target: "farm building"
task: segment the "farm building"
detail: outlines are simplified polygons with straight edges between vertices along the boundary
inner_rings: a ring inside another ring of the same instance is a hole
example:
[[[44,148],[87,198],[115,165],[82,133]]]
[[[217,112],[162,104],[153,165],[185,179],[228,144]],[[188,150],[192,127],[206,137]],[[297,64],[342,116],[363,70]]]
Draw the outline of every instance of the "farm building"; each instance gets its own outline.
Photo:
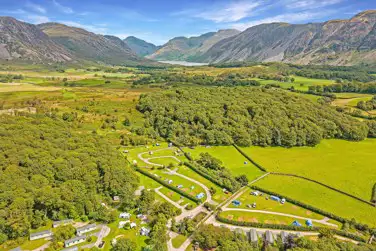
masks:
[[[203,192],[199,193],[196,197],[197,199],[201,199],[204,198],[205,194]]]
[[[122,213],[120,213],[119,218],[124,219],[129,219],[131,215],[130,213],[124,212]]]
[[[149,228],[143,227],[140,229],[140,235],[143,236],[149,236],[151,230]]]
[[[71,247],[60,250],[62,251],[78,251],[78,247],[74,246],[76,247]]]
[[[258,241],[258,235],[256,229],[252,229],[247,233],[249,241],[252,243],[257,243]]]
[[[59,221],[54,221],[53,224],[53,228],[54,228],[65,225],[70,224],[74,223],[73,222],[73,220],[71,219],[67,219]]]
[[[267,230],[265,233],[265,241],[269,244],[273,244],[275,240],[273,233],[271,231]]]
[[[49,230],[45,230],[47,231],[43,231],[35,233],[31,233],[30,236],[30,240],[34,240],[46,238],[52,237],[53,233]]]
[[[64,247],[70,247],[81,243],[86,241],[86,236],[79,236],[75,237],[71,239],[65,241],[64,243]]]
[[[84,226],[76,229],[76,232],[78,236],[82,235],[82,234],[96,230],[97,228],[96,224],[91,224]]]

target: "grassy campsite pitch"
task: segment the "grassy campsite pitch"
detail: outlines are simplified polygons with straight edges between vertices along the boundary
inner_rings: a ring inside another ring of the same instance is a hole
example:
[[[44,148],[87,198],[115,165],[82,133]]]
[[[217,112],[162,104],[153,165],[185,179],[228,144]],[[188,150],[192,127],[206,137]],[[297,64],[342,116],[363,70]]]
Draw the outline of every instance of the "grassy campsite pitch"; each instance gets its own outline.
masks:
[[[315,147],[299,147],[295,148],[267,147],[269,148],[253,147],[243,148],[241,149],[259,164],[271,172],[279,172],[299,175],[316,180],[361,198],[370,202],[372,192],[372,188],[376,179],[376,173],[374,168],[376,165],[376,158],[373,157],[376,150],[376,140],[372,139],[368,139],[360,142],[352,142],[341,140],[323,140],[320,144]]]
[[[376,208],[337,192],[311,182],[297,178],[284,176],[269,175],[256,183],[257,186],[282,195],[322,210],[350,220],[350,219],[354,218],[359,222],[368,224],[374,228],[376,225]]]
[[[185,148],[184,150],[191,155],[194,159],[198,159],[201,153],[208,153],[214,157],[221,160],[224,166],[230,170],[234,176],[238,176],[244,174],[247,176],[250,181],[255,179],[263,174],[258,168],[251,163],[232,146],[213,146],[209,147],[197,147],[193,149]]]

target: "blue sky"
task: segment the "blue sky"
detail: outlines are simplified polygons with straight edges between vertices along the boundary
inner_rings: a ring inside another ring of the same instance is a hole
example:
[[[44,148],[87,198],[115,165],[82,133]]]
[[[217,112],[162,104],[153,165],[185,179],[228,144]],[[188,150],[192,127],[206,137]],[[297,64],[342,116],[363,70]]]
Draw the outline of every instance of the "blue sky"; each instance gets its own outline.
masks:
[[[46,22],[60,22],[69,25],[84,28],[95,33],[115,35],[123,38],[132,35],[160,45],[177,36],[196,36],[211,31],[228,28],[235,28],[241,30],[262,23],[278,22],[303,23],[324,21],[330,19],[342,19],[349,18],[361,11],[369,9],[376,9],[376,0],[238,0],[234,1],[214,0],[127,0],[0,0],[1,5],[0,16],[12,16],[20,20],[36,24]]]

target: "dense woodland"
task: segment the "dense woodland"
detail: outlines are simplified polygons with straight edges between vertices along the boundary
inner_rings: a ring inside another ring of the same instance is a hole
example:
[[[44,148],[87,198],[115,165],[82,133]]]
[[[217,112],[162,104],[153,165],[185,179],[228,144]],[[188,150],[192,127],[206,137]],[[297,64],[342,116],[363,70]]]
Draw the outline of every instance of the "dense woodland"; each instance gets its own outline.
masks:
[[[162,137],[170,139],[183,145],[197,145],[201,144],[216,145],[227,145],[235,143],[241,146],[248,146],[252,145],[269,146],[269,145],[290,147],[295,146],[315,145],[325,138],[337,138],[356,141],[362,140],[367,137],[369,129],[367,125],[324,104],[319,104],[277,89],[268,89],[256,87],[240,87],[230,88],[221,87],[217,88],[184,88],[149,94],[141,96],[137,108],[145,117],[144,129],[135,130],[139,133],[152,136],[156,134]]]
[[[175,73],[163,72],[149,72],[150,76],[141,78],[133,82],[134,86],[146,84],[164,83],[177,85],[175,84],[180,83],[189,83],[198,85],[211,86],[259,86],[260,84],[257,80],[253,80],[248,78],[256,77],[252,74],[246,74],[234,73],[222,74],[216,77],[203,74],[197,75],[179,74]]]
[[[118,217],[102,206],[101,202],[110,200],[112,196],[117,195],[124,201],[132,199],[134,191],[138,185],[138,178],[116,149],[101,137],[93,134],[88,135],[76,133],[68,129],[65,122],[49,118],[42,115],[28,117],[18,117],[4,116],[0,117],[1,126],[0,133],[0,244],[6,240],[28,235],[30,228],[37,228],[46,224],[48,219],[56,220],[69,218],[85,220],[91,219],[98,221],[109,222]]]

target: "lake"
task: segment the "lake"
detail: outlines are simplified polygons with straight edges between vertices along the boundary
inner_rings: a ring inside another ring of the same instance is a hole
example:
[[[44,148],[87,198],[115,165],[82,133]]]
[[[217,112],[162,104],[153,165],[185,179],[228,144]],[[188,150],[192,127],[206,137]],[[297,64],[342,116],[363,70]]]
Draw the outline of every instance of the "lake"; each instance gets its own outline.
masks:
[[[209,64],[207,63],[197,63],[193,62],[181,61],[157,61],[163,63],[176,65],[189,66],[204,66]]]

